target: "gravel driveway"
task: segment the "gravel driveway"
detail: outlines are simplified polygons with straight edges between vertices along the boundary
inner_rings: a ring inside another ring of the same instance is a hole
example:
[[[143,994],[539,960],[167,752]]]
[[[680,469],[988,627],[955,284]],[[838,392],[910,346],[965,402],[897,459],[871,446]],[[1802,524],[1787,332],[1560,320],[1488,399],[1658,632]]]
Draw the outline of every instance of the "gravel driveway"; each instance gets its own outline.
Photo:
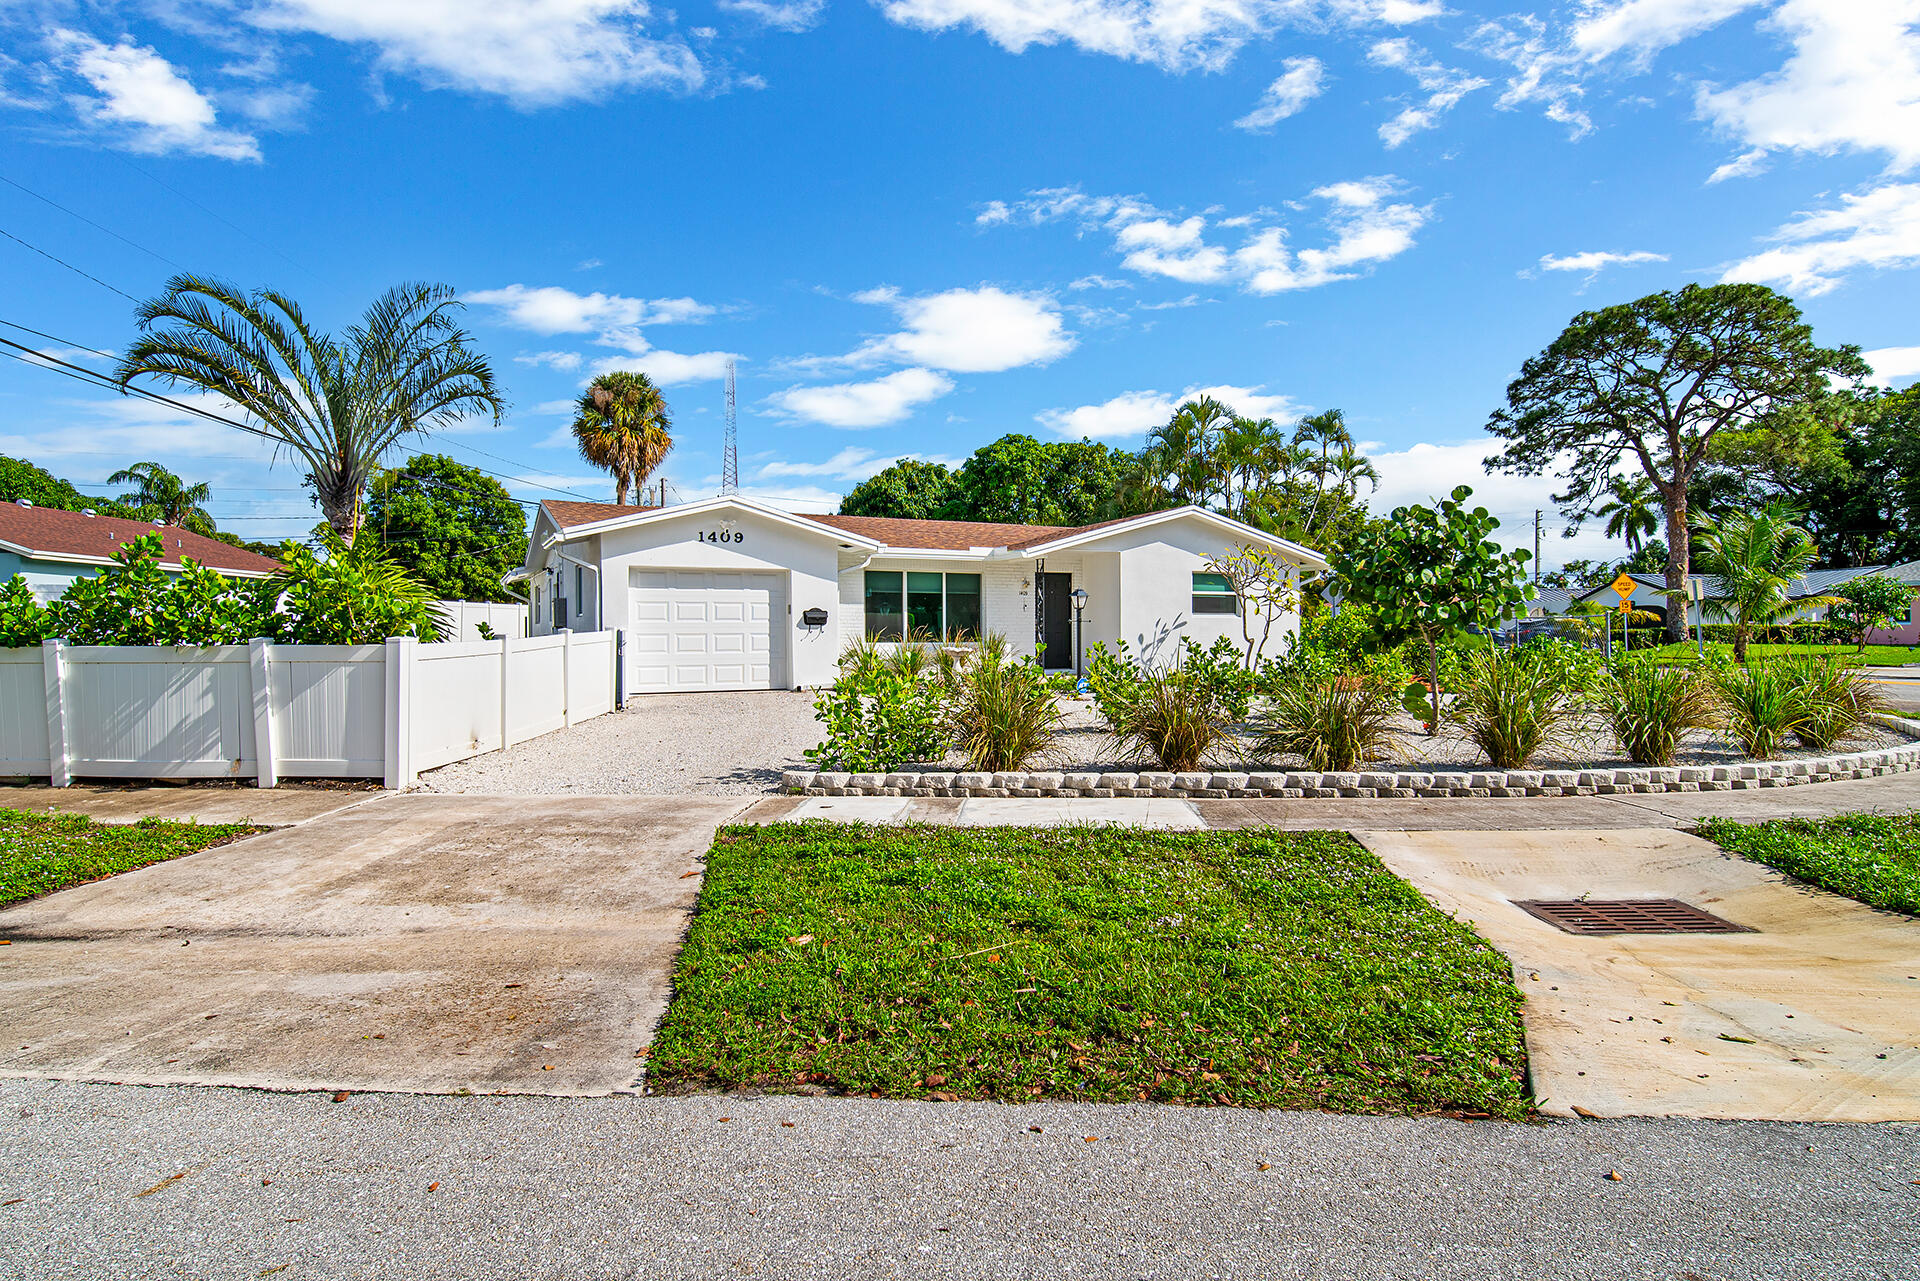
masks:
[[[819,741],[821,727],[813,718],[814,694],[788,691],[747,691],[633,696],[622,710],[523,743],[422,774],[418,786],[427,791],[500,794],[763,794],[778,787],[781,771],[806,765],[804,750]]]

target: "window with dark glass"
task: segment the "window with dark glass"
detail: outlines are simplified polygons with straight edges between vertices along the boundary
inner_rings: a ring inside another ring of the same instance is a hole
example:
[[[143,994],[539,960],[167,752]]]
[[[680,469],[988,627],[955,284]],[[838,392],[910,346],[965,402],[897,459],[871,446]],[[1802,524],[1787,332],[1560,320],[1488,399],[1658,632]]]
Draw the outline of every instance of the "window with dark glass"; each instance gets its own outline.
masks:
[[[943,634],[946,639],[972,641],[978,639],[981,633],[981,577],[977,574],[945,574],[946,614]]]
[[[903,574],[897,571],[869,571],[865,575],[865,607],[866,633],[871,638],[879,640],[900,640],[903,635],[904,606],[903,597]]]
[[[907,638],[932,640],[943,638],[943,575],[938,572],[907,572],[906,577],[907,599]]]
[[[1239,601],[1230,581],[1222,574],[1196,572],[1192,574],[1192,613],[1197,614],[1238,614]]]

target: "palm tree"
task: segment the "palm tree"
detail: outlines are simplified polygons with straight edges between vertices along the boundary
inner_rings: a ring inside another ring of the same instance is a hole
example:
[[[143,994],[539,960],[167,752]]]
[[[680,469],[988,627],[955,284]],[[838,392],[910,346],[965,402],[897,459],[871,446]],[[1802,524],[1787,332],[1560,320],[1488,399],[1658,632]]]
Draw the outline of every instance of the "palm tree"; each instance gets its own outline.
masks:
[[[578,400],[572,432],[584,460],[611,473],[615,481],[617,504],[626,505],[630,491],[644,484],[673,448],[670,416],[661,390],[644,373],[614,371],[598,376]]]
[[[1596,515],[1607,518],[1604,534],[1610,538],[1623,538],[1630,552],[1638,553],[1644,539],[1655,531],[1662,516],[1661,503],[1650,483],[1643,478],[1629,480],[1616,475],[1610,481],[1611,499],[1596,509]]]
[[[461,307],[451,286],[410,282],[387,291],[368,308],[360,322],[338,337],[313,330],[296,302],[276,290],[247,291],[214,278],[183,274],[170,279],[163,294],[139,305],[136,312],[143,334],[122,358],[115,376],[123,388],[142,375],[170,386],[197,389],[230,403],[256,432],[291,450],[308,468],[306,481],[329,526],[349,541],[360,526],[364,488],[385,452],[402,438],[485,412],[498,424],[504,405],[485,357],[476,352],[456,319]]]
[[[214,529],[214,521],[202,506],[211,500],[212,490],[208,483],[185,484],[181,478],[156,462],[138,462],[116,472],[108,478],[107,485],[133,485],[133,491],[122,495],[120,501],[133,507],[158,511],[158,520],[170,525],[207,533]]]
[[[1745,664],[1750,634],[1755,627],[1774,624],[1803,609],[1833,604],[1836,598],[1828,596],[1791,597],[1791,586],[1811,569],[1818,557],[1818,549],[1809,532],[1794,522],[1790,510],[1772,503],[1751,511],[1736,510],[1698,519],[1694,528],[1694,566],[1699,572],[1720,578],[1720,591],[1702,600],[1705,613],[1734,625],[1734,661]]]

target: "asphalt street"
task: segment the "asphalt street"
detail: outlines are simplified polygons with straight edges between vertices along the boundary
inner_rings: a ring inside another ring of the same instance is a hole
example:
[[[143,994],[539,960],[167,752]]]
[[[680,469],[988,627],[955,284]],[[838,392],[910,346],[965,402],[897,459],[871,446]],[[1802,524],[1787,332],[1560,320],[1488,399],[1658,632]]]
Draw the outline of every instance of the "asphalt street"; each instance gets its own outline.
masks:
[[[213,1088],[107,1086],[0,1081],[0,1256],[11,1275],[34,1278],[443,1278],[920,1277],[1640,1279],[1853,1278],[1913,1281],[1920,1265],[1920,1126],[1642,1120],[1505,1123],[1141,1106],[949,1104],[801,1097],[567,1098],[289,1094]]]

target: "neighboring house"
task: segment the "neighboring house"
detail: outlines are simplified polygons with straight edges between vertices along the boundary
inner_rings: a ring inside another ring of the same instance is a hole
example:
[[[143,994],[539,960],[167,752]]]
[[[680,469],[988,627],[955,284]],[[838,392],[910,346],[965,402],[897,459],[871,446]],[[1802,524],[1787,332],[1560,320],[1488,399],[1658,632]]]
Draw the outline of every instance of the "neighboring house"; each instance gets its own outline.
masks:
[[[282,569],[278,561],[181,529],[128,518],[35,507],[23,499],[0,504],[0,584],[21,574],[42,604],[60,596],[75,579],[92,576],[111,564],[123,545],[144,534],[161,534],[164,547],[160,568],[178,574],[183,556],[232,577],[264,579]]]
[[[524,575],[530,588],[534,634],[613,627],[625,630],[625,692],[810,687],[831,684],[844,646],[862,635],[886,642],[923,634],[962,639],[998,632],[1022,655],[1041,650],[1049,668],[1075,667],[1073,590],[1086,591],[1080,646],[1123,641],[1148,661],[1169,661],[1184,637],[1204,646],[1219,636],[1242,640],[1241,604],[1225,581],[1205,570],[1207,558],[1250,544],[1271,549],[1299,572],[1325,571],[1326,563],[1316,552],[1199,508],[1187,507],[1078,528],[792,514],[743,497],[726,497],[658,508],[544,501],[533,523]],[[1273,619],[1270,653],[1298,622],[1289,612]]]
[[[1830,594],[1851,579],[1878,574],[1893,577],[1920,593],[1920,560],[1892,566],[1877,565],[1812,571],[1792,584],[1789,593],[1794,600]],[[1621,600],[1609,582],[1569,594],[1542,589],[1530,618],[1567,614],[1577,602],[1591,602],[1615,609]],[[1666,581],[1664,575],[1630,573],[1636,585],[1631,598],[1634,608],[1665,616],[1666,607]],[[1907,616],[1890,629],[1876,629],[1868,634],[1868,644],[1920,644],[1920,628],[1910,604]],[[1788,622],[1816,621],[1826,618],[1825,606],[1809,606],[1793,614]],[[1720,589],[1717,577],[1695,575],[1689,580],[1699,584],[1699,592],[1710,600]],[[1702,608],[1697,602],[1689,608],[1689,623],[1702,622]],[[1721,621],[1709,613],[1704,621],[1711,623]]]

